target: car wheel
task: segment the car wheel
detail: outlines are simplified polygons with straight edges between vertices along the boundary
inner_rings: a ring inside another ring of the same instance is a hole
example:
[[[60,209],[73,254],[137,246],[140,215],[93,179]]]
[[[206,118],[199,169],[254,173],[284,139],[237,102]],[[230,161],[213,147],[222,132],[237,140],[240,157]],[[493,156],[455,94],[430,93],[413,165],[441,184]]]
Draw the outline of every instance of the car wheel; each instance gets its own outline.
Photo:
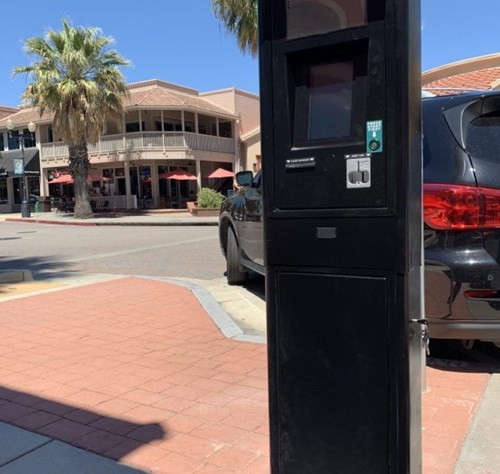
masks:
[[[228,229],[227,240],[227,253],[226,257],[227,265],[227,280],[229,285],[235,285],[243,283],[246,279],[247,273],[241,269],[239,248],[234,233],[231,229]]]

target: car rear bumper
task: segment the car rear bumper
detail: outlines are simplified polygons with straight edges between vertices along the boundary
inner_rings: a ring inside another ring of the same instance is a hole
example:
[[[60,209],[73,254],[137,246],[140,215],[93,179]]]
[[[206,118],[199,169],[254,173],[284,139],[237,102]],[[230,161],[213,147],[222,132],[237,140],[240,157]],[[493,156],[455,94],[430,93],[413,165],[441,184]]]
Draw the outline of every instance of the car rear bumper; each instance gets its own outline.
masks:
[[[431,333],[432,337],[454,337],[446,335],[441,336],[442,331],[450,334],[460,332],[465,332],[470,335],[475,329],[482,334],[492,328],[500,328],[500,267],[498,263],[483,247],[479,235],[475,245],[471,244],[469,239],[468,245],[462,246],[456,245],[446,248],[435,247],[430,249],[426,249],[425,276],[425,314],[429,321],[434,321],[440,326]],[[465,240],[465,234],[457,236],[452,236],[447,240],[452,244],[456,244],[459,237]]]
[[[440,339],[475,339],[485,341],[500,341],[500,321],[483,320],[467,321],[455,321],[437,320],[429,319],[429,333],[431,338]]]

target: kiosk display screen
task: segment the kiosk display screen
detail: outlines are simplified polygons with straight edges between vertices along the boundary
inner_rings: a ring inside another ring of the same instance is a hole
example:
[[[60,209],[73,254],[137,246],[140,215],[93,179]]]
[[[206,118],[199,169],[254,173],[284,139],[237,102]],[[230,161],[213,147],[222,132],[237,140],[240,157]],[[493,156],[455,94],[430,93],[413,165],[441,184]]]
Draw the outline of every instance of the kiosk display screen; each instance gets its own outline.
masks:
[[[364,141],[363,128],[366,118],[366,84],[367,80],[366,65],[366,55],[357,53],[343,60],[332,62],[317,61],[313,60],[296,68],[292,66],[293,76],[292,82],[295,89],[295,99],[292,103],[292,111],[294,134],[293,145],[300,148],[320,145],[349,143],[359,143]]]
[[[326,33],[352,27],[361,26],[366,24],[366,0],[287,0],[287,39],[291,39]]]
[[[351,130],[352,118],[351,120],[353,87],[353,61],[349,61],[310,67],[309,80],[309,121],[307,135],[308,140],[348,137],[352,135]]]

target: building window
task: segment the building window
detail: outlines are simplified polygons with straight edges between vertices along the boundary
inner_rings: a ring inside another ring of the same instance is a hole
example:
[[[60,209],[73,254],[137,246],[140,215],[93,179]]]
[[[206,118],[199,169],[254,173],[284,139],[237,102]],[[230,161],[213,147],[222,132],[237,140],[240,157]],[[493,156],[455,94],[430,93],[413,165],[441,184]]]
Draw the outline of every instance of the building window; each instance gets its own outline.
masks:
[[[219,124],[219,135],[222,137],[232,138],[233,137],[232,130],[232,123],[229,121],[220,121]]]
[[[36,138],[35,133],[31,133],[28,128],[23,130],[24,142],[24,147],[26,148],[35,147],[36,145]]]
[[[4,178],[0,178],[0,204],[8,204],[8,197],[7,182],[7,178],[3,177]]]
[[[182,131],[182,124],[179,122],[164,122],[164,131],[170,132],[173,131]],[[158,130],[161,130],[161,125],[160,123],[160,129]]]
[[[0,132],[0,151],[3,151],[4,149],[4,137],[3,133]]]
[[[13,130],[9,132],[8,142],[8,146],[9,150],[19,149],[20,148],[19,139],[19,131],[17,130]]]
[[[207,134],[215,136],[217,128],[216,127],[216,119],[212,117],[202,115],[198,115],[198,130],[200,134]]]
[[[20,142],[19,137],[20,135],[19,130],[12,130],[9,134],[8,142],[9,150],[20,149]],[[24,148],[36,147],[36,141],[35,134],[30,132],[29,129],[25,129],[22,131],[24,139]]]
[[[139,122],[128,122],[130,123],[126,123],[126,133],[130,133],[137,132],[141,131],[141,128]],[[144,132],[145,126],[145,122],[142,122],[142,129]]]

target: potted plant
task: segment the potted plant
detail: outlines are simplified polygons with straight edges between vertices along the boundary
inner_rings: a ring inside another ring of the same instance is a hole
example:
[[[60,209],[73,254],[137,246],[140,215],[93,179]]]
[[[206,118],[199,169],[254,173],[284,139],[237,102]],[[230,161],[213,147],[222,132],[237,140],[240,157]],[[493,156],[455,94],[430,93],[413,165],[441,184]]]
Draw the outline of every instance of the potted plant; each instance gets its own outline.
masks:
[[[192,215],[199,216],[217,216],[219,213],[220,207],[224,199],[223,195],[213,189],[205,187],[206,188],[201,188],[197,195],[197,200],[194,202],[188,202],[187,205],[189,211]]]

